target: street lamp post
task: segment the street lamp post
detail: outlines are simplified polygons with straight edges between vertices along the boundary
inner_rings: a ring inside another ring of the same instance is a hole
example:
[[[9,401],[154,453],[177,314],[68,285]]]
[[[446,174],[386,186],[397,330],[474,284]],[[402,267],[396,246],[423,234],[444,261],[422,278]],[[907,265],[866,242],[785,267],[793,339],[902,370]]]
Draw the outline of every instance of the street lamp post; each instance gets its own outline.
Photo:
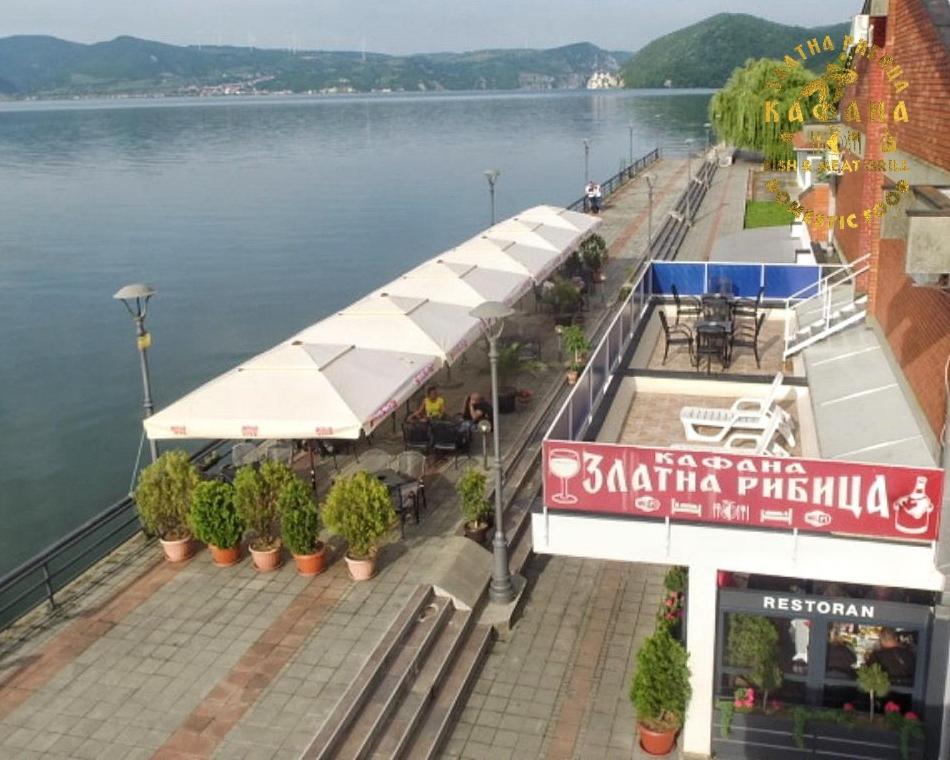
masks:
[[[657,120],[662,119],[662,114],[656,113],[658,114],[654,114],[655,126],[656,150],[659,155],[661,145],[660,136],[660,122]]]
[[[143,383],[145,418],[150,416],[155,412],[151,394],[149,370],[147,356],[147,350],[151,344],[151,336],[145,329],[144,324],[149,300],[156,292],[151,286],[137,283],[124,286],[114,294],[113,298],[122,301],[132,317],[136,326],[137,344],[140,355],[140,365]],[[151,458],[153,462],[158,458],[158,451],[157,442],[150,438],[149,443]]]
[[[653,201],[653,192],[657,177],[654,173],[648,173],[644,176],[648,186],[648,242],[647,253],[650,254],[652,247],[652,223]]]
[[[634,151],[633,147],[634,129],[634,125],[631,121],[628,125],[629,139],[629,166],[632,166],[634,161]]]
[[[491,225],[495,225],[495,184],[501,173],[498,169],[491,169],[484,172],[488,182],[490,193],[490,211]]]
[[[712,125],[709,121],[703,124],[705,131],[705,151],[708,155],[709,147],[709,143],[710,133]]]
[[[505,605],[514,599],[515,593],[509,568],[508,549],[504,533],[502,492],[503,480],[500,447],[497,369],[498,354],[497,341],[501,334],[504,326],[504,319],[515,312],[503,303],[489,301],[481,304],[470,311],[471,315],[481,321],[489,342],[489,356],[491,372],[492,405],[493,411],[493,440],[494,454],[493,467],[495,471],[495,531],[492,544],[493,550],[493,561],[492,574],[489,589],[489,597],[492,602]]]
[[[692,145],[694,142],[694,138],[687,138],[685,141],[687,147],[688,179],[686,191],[686,206],[687,222],[691,221],[691,210],[690,193],[692,185],[691,162],[691,157]]]
[[[589,168],[590,140],[587,137],[583,139],[584,151],[584,158],[585,162],[584,166],[585,184],[590,181]]]

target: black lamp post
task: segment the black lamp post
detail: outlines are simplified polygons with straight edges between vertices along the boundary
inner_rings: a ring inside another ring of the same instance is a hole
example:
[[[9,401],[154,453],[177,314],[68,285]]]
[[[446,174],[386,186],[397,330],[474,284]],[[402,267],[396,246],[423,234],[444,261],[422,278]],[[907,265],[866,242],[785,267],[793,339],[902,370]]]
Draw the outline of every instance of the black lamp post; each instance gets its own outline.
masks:
[[[501,173],[498,169],[491,169],[484,172],[488,182],[490,193],[490,203],[491,225],[495,225],[495,184]]]
[[[151,395],[149,370],[147,356],[147,350],[151,344],[151,336],[145,329],[144,325],[149,301],[156,291],[149,285],[137,283],[124,286],[114,294],[113,298],[122,301],[132,317],[136,327],[137,341],[140,357],[140,365],[143,383],[145,417],[151,416],[154,412],[154,406]],[[153,463],[158,457],[158,449],[156,440],[149,439],[149,446]]]

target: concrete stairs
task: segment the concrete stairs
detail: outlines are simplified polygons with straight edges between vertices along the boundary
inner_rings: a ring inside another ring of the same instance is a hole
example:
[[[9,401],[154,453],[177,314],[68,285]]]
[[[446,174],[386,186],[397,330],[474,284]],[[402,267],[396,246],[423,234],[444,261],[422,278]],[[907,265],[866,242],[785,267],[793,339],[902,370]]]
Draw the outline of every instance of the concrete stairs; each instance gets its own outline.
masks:
[[[433,757],[447,736],[487,653],[492,634],[491,627],[476,623],[478,610],[457,610],[450,599],[436,596],[431,587],[419,586],[301,757],[307,760],[424,758]]]
[[[786,342],[784,358],[788,358],[803,349],[864,319],[867,312],[867,303],[868,299],[866,294],[856,295],[852,284],[843,284],[836,286],[827,296],[827,311],[824,297],[818,297],[802,302],[794,307],[795,323],[794,333]]]

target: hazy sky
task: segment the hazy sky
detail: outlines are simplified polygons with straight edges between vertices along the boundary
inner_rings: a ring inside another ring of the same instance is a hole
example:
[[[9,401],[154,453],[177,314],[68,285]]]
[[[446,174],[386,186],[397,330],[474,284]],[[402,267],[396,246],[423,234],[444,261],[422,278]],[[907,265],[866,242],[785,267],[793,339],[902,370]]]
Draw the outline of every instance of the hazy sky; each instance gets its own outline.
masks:
[[[358,50],[364,45],[368,51],[399,53],[469,50],[490,47],[550,47],[587,40],[608,49],[635,50],[656,37],[722,11],[753,13],[779,22],[810,26],[843,21],[860,12],[862,0],[796,0],[788,3],[769,0],[533,0],[265,0],[0,0],[0,37],[15,34],[47,34],[82,42],[95,42],[126,34],[178,44],[222,44]]]

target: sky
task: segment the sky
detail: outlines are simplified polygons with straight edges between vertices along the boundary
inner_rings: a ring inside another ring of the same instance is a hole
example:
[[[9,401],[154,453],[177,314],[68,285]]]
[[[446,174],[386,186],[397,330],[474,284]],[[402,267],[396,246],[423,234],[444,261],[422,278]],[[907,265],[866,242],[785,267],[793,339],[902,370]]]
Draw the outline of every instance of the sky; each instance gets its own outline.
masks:
[[[362,50],[398,54],[508,47],[548,48],[584,40],[608,49],[634,51],[657,37],[722,11],[754,14],[779,22],[808,27],[841,22],[860,12],[862,0],[797,0],[787,3],[774,0],[661,0],[415,0],[0,0],[0,37],[17,34],[47,34],[79,42],[98,42],[126,34],[176,44],[224,44],[279,48]]]

